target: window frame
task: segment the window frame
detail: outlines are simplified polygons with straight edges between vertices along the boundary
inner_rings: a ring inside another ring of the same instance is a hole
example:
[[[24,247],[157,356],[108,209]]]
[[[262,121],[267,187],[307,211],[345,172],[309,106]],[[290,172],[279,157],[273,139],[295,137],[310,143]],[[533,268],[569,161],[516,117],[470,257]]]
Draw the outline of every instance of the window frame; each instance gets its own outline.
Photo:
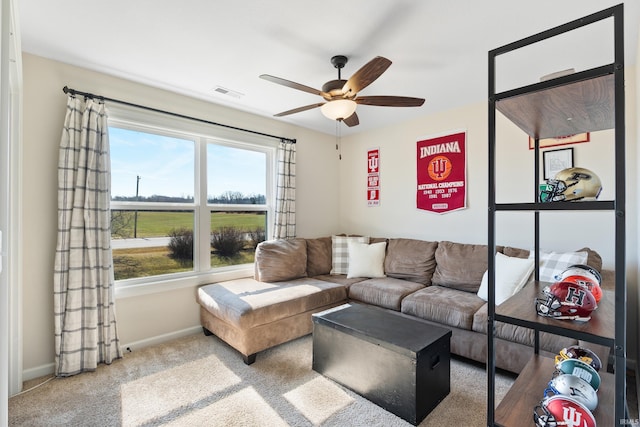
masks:
[[[273,238],[273,220],[275,212],[277,141],[258,135],[231,129],[171,115],[118,104],[108,106],[108,126],[156,134],[194,141],[194,186],[193,203],[110,201],[111,210],[180,211],[194,212],[194,263],[192,271],[119,280],[115,282],[116,297],[134,296],[195,286],[216,281],[247,277],[253,275],[253,263],[219,267],[210,267],[210,248],[211,212],[216,211],[251,211],[266,212],[266,239]],[[213,144],[265,153],[266,158],[265,183],[265,204],[256,205],[234,204],[209,204],[207,190],[207,146]],[[207,230],[205,239],[202,230]]]

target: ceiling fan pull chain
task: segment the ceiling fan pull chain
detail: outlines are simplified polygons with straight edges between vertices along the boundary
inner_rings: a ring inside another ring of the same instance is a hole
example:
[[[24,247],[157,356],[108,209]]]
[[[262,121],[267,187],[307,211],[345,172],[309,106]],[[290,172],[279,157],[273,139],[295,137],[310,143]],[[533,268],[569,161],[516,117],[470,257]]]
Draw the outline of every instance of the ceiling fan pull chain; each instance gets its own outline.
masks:
[[[341,159],[341,133],[340,120],[335,120],[336,128],[336,151],[338,151],[338,155],[340,161]]]

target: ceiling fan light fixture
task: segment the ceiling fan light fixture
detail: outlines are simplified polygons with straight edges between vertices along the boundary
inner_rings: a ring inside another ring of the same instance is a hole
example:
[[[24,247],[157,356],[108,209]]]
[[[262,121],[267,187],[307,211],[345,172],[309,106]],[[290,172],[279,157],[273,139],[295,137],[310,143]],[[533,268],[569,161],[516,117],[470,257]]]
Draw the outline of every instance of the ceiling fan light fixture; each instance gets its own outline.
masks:
[[[347,99],[340,99],[336,100],[333,100],[326,103],[321,106],[321,110],[324,116],[332,120],[341,120],[345,119],[349,117],[355,112],[357,105],[355,101]]]

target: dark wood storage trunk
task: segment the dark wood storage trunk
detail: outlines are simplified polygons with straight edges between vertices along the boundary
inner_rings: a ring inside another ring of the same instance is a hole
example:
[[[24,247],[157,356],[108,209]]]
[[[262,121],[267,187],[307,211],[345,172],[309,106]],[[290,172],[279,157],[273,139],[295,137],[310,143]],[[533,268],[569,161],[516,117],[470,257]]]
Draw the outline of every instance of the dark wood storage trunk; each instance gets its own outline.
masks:
[[[450,392],[450,330],[432,325],[413,317],[382,309],[358,304],[348,304],[313,315],[313,370],[345,386],[392,413],[415,425],[419,424]]]

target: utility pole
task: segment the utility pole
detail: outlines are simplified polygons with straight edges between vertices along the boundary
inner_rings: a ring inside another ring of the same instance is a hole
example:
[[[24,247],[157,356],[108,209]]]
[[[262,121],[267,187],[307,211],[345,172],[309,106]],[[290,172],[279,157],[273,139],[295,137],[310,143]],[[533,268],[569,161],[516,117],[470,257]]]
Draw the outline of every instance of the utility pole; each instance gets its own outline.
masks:
[[[134,218],[134,238],[137,238],[137,227],[138,211],[136,207]],[[139,182],[141,178],[138,174],[137,178],[136,189],[136,201],[139,201]]]

